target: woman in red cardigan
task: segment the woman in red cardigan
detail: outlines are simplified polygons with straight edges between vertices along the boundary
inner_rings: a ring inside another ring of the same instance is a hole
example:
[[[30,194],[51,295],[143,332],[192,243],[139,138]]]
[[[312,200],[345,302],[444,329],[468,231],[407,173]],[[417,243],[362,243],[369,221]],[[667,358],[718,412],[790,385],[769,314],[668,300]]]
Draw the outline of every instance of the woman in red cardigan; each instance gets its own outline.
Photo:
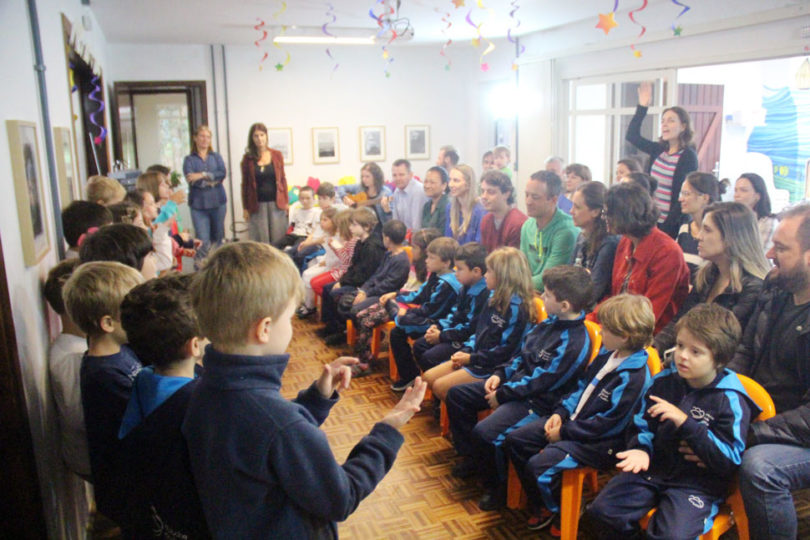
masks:
[[[499,247],[509,246],[519,249],[521,228],[527,217],[523,212],[512,206],[515,201],[514,188],[508,176],[500,171],[492,170],[484,173],[481,179],[481,190],[480,201],[487,213],[482,218],[480,228],[481,242],[490,253]]]
[[[246,151],[241,163],[242,179],[242,203],[244,211],[244,218],[248,223],[249,239],[272,244],[279,241],[284,237],[288,224],[287,216],[289,204],[287,183],[284,168],[284,159],[282,153],[267,146],[267,127],[261,123],[254,123],[250,128]]]

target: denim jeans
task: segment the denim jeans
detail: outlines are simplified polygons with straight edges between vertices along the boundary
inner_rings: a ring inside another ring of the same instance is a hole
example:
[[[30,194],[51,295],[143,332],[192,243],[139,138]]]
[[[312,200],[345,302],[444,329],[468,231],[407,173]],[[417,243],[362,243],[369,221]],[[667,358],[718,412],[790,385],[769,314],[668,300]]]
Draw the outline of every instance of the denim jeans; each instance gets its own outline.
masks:
[[[203,244],[198,248],[195,260],[195,265],[206,257],[211,249],[217,247],[223,240],[225,236],[224,222],[228,205],[224,204],[217,207],[209,209],[201,209],[191,208],[191,217],[193,222],[196,238],[200,240]]]
[[[748,448],[743,455],[742,465],[739,474],[740,487],[749,523],[750,538],[755,540],[764,539],[795,539],[797,535],[797,519],[791,491],[810,487],[810,448],[779,444],[763,444]]]

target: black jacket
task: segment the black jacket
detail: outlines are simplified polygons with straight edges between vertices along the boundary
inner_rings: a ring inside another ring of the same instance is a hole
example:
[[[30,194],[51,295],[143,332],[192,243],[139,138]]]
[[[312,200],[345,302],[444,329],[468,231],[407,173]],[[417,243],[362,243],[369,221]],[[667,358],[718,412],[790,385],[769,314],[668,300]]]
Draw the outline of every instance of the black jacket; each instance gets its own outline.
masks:
[[[358,241],[355,247],[350,265],[346,272],[340,281],[341,285],[348,286],[359,287],[370,278],[379,267],[381,265],[386,252],[379,235],[375,234],[371,234],[365,241]]]
[[[386,251],[381,262],[370,277],[359,288],[366,293],[366,297],[372,297],[381,296],[386,293],[398,291],[407,281],[410,268],[410,261],[406,252],[402,251],[395,255],[390,252]]]

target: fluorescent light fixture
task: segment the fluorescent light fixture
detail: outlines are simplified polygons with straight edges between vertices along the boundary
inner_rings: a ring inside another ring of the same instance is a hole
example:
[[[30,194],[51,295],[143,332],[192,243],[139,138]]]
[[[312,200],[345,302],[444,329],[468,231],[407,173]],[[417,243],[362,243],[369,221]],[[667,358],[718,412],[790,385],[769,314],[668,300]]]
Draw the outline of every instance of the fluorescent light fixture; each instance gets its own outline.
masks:
[[[284,35],[273,38],[273,43],[300,44],[338,45],[375,45],[375,36],[361,37],[341,37],[319,36],[306,36]]]

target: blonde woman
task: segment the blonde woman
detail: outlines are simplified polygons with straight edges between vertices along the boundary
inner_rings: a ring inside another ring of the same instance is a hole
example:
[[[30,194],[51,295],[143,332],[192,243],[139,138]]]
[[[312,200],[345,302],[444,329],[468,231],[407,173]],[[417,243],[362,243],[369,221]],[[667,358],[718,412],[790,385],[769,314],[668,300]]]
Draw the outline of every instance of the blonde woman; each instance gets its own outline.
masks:
[[[446,206],[445,236],[451,237],[457,240],[460,245],[473,241],[480,242],[480,222],[486,211],[478,201],[478,186],[474,170],[467,164],[458,164],[450,171],[449,189],[450,201]]]

